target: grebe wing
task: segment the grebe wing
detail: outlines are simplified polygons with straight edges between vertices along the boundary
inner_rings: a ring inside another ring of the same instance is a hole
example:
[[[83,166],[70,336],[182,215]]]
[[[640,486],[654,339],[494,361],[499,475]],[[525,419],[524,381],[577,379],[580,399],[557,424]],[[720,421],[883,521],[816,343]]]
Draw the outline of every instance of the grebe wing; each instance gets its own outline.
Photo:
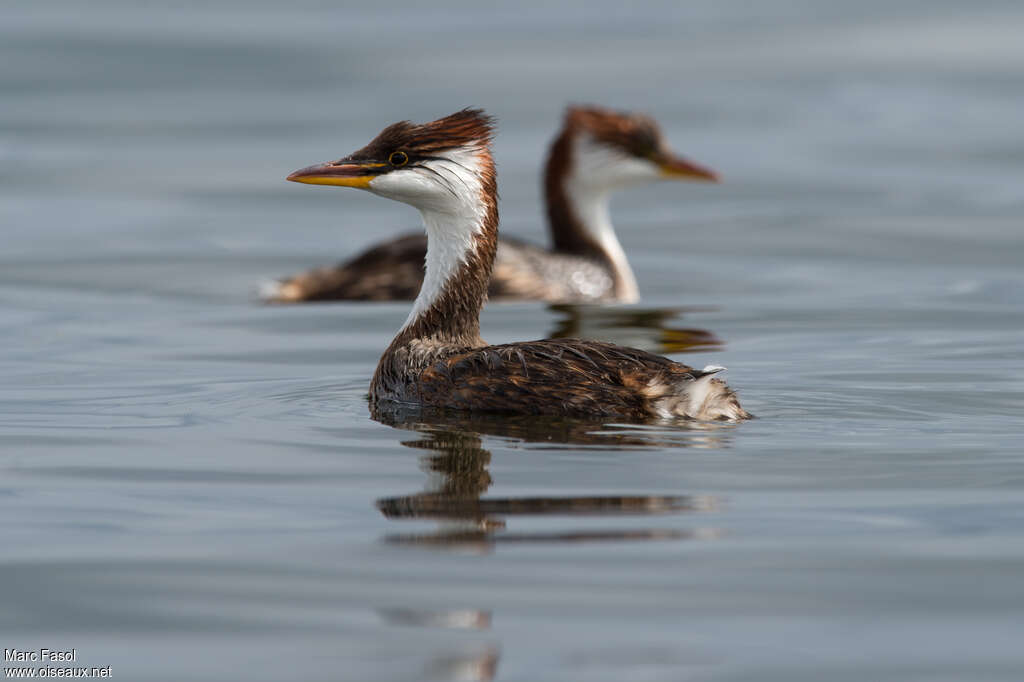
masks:
[[[710,374],[644,351],[596,341],[572,339],[553,339],[485,347],[457,354],[436,362],[420,374],[418,385],[421,402],[429,405],[481,411],[646,418],[658,412],[656,402],[677,393],[679,385],[692,384]]]

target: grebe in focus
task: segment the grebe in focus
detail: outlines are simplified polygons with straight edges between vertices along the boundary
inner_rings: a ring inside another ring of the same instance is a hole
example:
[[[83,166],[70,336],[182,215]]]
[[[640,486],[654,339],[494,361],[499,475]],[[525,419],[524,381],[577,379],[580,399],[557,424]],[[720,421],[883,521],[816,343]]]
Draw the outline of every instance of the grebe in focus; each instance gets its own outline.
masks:
[[[422,215],[428,239],[425,280],[406,322],[381,357],[369,389],[372,405],[387,403],[487,412],[610,417],[637,419],[681,417],[738,421],[749,417],[732,390],[713,375],[723,368],[695,369],[644,351],[596,341],[557,339],[488,346],[479,335],[479,313],[487,295],[488,281],[498,244],[497,184],[491,153],[492,119],[479,110],[467,109],[421,126],[402,121],[387,127],[365,147],[340,160],[304,168],[287,177],[296,182],[354,187],[415,206]]]
[[[671,152],[656,122],[648,116],[593,107],[568,107],[561,130],[549,149],[545,170],[544,187],[552,251],[514,239],[500,238],[488,294],[493,299],[530,299],[564,303],[575,302],[632,303],[640,300],[637,282],[612,225],[608,206],[613,191],[666,179],[716,181],[716,174]],[[427,240],[420,232],[377,245],[341,265],[319,268],[268,284],[262,293],[265,301],[281,303],[330,300],[413,300],[421,287]]]

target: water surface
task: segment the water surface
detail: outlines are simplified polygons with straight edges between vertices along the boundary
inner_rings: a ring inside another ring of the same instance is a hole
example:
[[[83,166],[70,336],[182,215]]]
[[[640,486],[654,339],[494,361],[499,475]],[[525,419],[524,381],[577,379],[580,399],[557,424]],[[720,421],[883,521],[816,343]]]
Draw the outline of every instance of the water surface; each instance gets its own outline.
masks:
[[[77,648],[79,665],[112,666],[114,679],[933,680],[1020,680],[1024,557],[1024,286],[1021,8],[1015,3],[687,3],[546,5],[484,10],[474,4],[190,3],[176,7],[109,1],[16,3],[0,23],[0,218],[5,242],[0,258],[0,547],[0,636],[4,647]],[[537,169],[565,102],[639,108],[655,115],[678,150],[724,174],[721,186],[657,185],[617,197],[612,210],[645,298],[641,307],[606,313],[525,303],[488,306],[482,328],[491,343],[585,332],[662,350],[694,365],[721,364],[757,420],[737,426],[636,425],[491,419],[372,420],[364,397],[377,357],[407,313],[406,304],[263,307],[252,298],[261,280],[333,261],[418,223],[413,210],[358,192],[285,184],[287,172],[355,150],[393,119],[427,120],[475,104],[498,116],[502,230],[543,241]]]

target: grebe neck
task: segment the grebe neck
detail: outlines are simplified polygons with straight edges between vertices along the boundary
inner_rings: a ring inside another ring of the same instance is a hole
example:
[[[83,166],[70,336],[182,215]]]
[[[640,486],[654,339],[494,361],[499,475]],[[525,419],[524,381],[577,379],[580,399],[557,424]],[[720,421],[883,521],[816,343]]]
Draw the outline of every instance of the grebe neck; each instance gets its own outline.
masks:
[[[451,205],[420,207],[428,239],[424,281],[410,313],[392,346],[403,345],[415,340],[424,340],[445,345],[476,347],[484,345],[479,332],[479,313],[485,301],[497,245],[498,225],[497,193],[493,167],[488,154],[462,160],[452,166],[460,181],[455,183]]]
[[[613,187],[583,181],[575,166],[579,163],[574,150],[572,135],[566,132],[557,139],[551,148],[545,173],[545,194],[550,232],[555,251],[583,256],[597,260],[608,267],[612,278],[615,297],[624,302],[633,303],[639,301],[639,291],[636,279],[612,225],[609,205]]]

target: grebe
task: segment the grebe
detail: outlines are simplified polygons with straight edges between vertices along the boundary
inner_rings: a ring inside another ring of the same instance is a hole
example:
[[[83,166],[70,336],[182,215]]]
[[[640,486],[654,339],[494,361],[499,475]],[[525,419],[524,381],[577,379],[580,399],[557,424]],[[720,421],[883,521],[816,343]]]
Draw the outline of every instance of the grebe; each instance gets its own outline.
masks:
[[[370,386],[370,405],[393,404],[472,411],[643,419],[681,417],[738,421],[749,417],[728,385],[713,376],[721,367],[697,370],[644,351],[596,341],[557,339],[488,346],[479,334],[479,313],[485,300],[498,238],[497,182],[491,153],[492,119],[477,109],[468,109],[420,126],[405,121],[388,126],[367,146],[342,159],[301,169],[287,177],[294,182],[354,187],[412,205],[420,211],[428,238],[425,280],[405,323],[381,357]]]
[[[500,238],[489,290],[491,299],[530,299],[554,302],[609,302],[632,303],[639,301],[637,282],[610,220],[609,202],[612,191],[665,179],[717,181],[716,174],[671,152],[656,122],[646,115],[579,106],[567,108],[561,131],[551,145],[546,163],[544,187],[553,251],[514,239]],[[266,285],[262,293],[265,301],[282,303],[339,299],[356,300],[413,300],[421,287],[427,240],[421,232],[383,243],[338,266],[319,268]]]

